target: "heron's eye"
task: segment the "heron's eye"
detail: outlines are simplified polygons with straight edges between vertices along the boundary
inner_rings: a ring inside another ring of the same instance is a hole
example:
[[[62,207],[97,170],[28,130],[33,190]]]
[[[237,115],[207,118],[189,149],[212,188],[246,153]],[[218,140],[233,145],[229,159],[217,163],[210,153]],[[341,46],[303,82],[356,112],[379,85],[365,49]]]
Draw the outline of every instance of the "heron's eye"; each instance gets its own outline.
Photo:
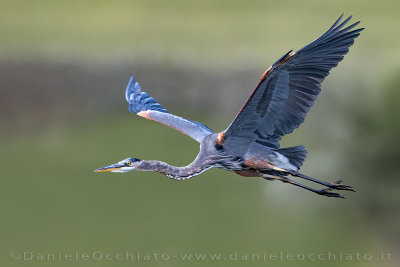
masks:
[[[127,163],[126,161],[126,165],[129,166],[131,165],[131,162],[128,161]]]

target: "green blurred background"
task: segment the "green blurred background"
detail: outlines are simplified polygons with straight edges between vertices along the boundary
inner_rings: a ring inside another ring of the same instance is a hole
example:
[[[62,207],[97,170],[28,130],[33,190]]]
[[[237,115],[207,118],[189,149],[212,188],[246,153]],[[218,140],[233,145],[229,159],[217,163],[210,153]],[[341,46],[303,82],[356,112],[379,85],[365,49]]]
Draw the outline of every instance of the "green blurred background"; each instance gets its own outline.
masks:
[[[71,1],[0,1],[0,213],[0,266],[135,266],[240,265],[263,266],[400,266],[400,201],[398,172],[400,124],[400,39],[398,34],[400,2],[396,1],[216,1]],[[124,90],[130,76],[134,75],[142,87],[173,113],[205,123],[216,131],[224,130],[249,94],[266,68],[290,49],[298,49],[324,33],[341,13],[354,15],[366,29],[356,41],[350,52],[324,83],[321,95],[302,126],[293,134],[284,138],[282,146],[305,144],[309,153],[302,172],[329,181],[340,178],[357,189],[357,193],[345,192],[346,200],[325,198],[285,184],[243,177],[217,169],[213,169],[189,181],[175,182],[157,173],[97,174],[93,169],[130,157],[164,160],[171,164],[184,165],[190,163],[198,151],[198,144],[186,136],[166,127],[129,114],[124,97]],[[324,255],[322,260],[279,259],[281,251],[284,255]],[[251,258],[252,253],[262,257],[264,252],[279,255],[275,261]],[[73,260],[47,259],[47,254],[73,254]],[[117,253],[134,253],[135,260],[118,260]],[[207,255],[204,260],[195,260],[195,253]],[[222,254],[219,260],[209,259],[209,254]],[[191,260],[182,260],[182,254],[191,255]],[[107,253],[113,254],[111,261],[104,259]],[[82,259],[74,259],[76,251]]]

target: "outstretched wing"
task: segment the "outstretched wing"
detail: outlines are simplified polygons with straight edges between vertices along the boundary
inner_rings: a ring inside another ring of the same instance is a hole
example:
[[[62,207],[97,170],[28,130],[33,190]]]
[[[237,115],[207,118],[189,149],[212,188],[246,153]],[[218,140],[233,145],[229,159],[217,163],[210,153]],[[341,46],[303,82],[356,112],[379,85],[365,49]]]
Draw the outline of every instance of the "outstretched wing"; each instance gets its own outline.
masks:
[[[129,105],[129,111],[142,117],[159,122],[166,125],[171,127],[189,136],[199,142],[206,136],[215,133],[210,129],[201,123],[182,118],[178,116],[171,114],[156,101],[153,97],[149,96],[146,92],[142,92],[139,83],[135,81],[132,76],[126,88],[125,96],[127,101]]]
[[[252,93],[234,120],[224,133],[224,146],[232,149],[239,153],[244,151],[254,141],[273,148],[279,148],[279,141],[283,135],[290,133],[302,123],[307,113],[318,96],[322,82],[332,68],[336,66],[348,52],[350,47],[363,28],[352,30],[359,22],[343,28],[352,17],[348,18],[339,25],[343,14],[326,33],[311,43],[294,53],[290,51],[271,66],[263,75],[257,87]]]

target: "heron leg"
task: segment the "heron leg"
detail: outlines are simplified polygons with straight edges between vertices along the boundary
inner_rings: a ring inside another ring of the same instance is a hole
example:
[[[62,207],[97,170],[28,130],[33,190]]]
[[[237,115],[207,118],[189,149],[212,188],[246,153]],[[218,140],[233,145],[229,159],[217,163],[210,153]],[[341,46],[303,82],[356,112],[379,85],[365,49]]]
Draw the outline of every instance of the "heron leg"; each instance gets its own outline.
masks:
[[[331,192],[332,190],[332,188],[317,189],[313,188],[307,186],[296,182],[286,177],[264,174],[264,176],[263,177],[268,180],[278,180],[282,182],[291,184],[302,188],[323,196],[331,197],[344,198],[344,197],[337,193],[333,192]]]
[[[329,188],[337,190],[347,190],[355,192],[355,190],[350,186],[341,184],[343,180],[339,180],[335,182],[331,183],[325,182],[308,176],[300,173],[296,173],[292,172],[290,174],[295,177],[297,177],[314,182],[328,187]]]

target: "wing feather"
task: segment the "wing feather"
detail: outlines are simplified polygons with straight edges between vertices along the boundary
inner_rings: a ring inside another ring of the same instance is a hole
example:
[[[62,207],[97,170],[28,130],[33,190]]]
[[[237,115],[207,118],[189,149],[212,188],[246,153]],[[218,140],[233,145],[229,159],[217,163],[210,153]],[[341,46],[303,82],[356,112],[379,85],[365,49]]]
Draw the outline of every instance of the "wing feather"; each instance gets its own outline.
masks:
[[[147,119],[153,120],[161,123],[177,130],[189,136],[200,143],[204,137],[214,133],[211,129],[204,125],[198,122],[182,118],[178,116],[171,114],[163,107],[152,97],[145,92],[142,92],[139,83],[135,81],[132,76],[126,88],[125,97],[129,105],[129,111]]]
[[[348,52],[350,47],[363,28],[355,29],[359,22],[343,27],[350,21],[351,16],[342,22],[343,14],[333,25],[330,29],[317,39],[294,53],[290,51],[283,56],[264,73],[257,87],[251,94],[238,114],[225,132],[224,143],[235,152],[240,154],[246,151],[252,142],[257,142],[275,148],[279,148],[279,141],[283,135],[290,133],[302,123],[321,90],[321,83],[329,74],[330,70],[338,64]]]

